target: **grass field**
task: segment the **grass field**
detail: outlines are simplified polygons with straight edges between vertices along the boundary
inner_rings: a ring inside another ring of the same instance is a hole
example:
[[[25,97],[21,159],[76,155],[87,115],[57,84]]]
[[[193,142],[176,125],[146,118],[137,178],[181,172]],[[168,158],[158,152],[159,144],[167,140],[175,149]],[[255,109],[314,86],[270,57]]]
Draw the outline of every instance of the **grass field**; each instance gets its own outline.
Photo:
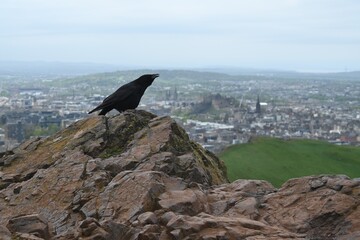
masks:
[[[350,177],[360,177],[360,147],[340,146],[333,145],[326,142],[313,140],[283,140],[271,138],[256,138],[249,143],[240,145],[235,145],[228,148],[218,156],[226,163],[229,180],[233,181],[237,179],[260,179],[270,181],[274,186],[279,187],[288,179],[297,177],[320,174],[344,174]]]

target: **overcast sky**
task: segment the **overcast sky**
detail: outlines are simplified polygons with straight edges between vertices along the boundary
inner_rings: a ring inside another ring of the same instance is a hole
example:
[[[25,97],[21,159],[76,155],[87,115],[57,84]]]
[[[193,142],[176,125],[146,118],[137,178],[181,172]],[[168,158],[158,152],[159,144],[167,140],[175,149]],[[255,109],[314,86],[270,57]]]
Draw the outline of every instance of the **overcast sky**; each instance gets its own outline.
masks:
[[[360,0],[170,0],[0,0],[0,60],[86,62],[117,64],[127,66],[176,68],[219,67],[235,67],[276,69],[306,71],[345,71],[360,70]]]

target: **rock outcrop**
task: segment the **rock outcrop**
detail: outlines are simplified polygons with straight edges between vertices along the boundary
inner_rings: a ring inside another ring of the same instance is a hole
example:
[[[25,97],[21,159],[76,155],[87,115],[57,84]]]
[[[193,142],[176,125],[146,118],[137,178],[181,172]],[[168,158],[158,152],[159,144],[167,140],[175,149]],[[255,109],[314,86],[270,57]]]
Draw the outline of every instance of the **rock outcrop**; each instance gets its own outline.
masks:
[[[176,239],[360,239],[360,179],[350,179],[345,176],[313,176],[290,180],[279,189],[275,189],[269,182],[257,180],[239,180],[228,184],[225,165],[214,155],[190,140],[185,132],[170,117],[158,117],[144,111],[128,111],[112,117],[95,116],[79,121],[50,137],[32,139],[22,144],[11,152],[3,153],[0,160],[0,239]]]

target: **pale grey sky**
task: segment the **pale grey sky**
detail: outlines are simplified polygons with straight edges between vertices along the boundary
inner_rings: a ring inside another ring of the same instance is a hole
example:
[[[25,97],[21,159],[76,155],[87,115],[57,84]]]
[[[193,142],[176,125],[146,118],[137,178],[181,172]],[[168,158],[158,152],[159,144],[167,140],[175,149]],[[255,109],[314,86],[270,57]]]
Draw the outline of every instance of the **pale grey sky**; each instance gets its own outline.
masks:
[[[41,0],[0,0],[0,60],[41,61],[87,62],[118,64],[128,66],[186,68],[207,67],[232,67],[261,68],[308,71],[327,71],[360,70],[360,1],[355,0],[194,0]]]

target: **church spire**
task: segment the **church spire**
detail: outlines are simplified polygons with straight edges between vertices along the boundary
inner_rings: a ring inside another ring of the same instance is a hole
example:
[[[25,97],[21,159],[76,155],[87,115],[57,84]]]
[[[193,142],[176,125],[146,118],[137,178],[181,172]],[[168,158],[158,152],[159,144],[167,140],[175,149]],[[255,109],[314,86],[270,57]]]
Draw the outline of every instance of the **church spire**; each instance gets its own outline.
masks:
[[[258,114],[261,114],[260,100],[259,95],[260,94],[258,94],[256,106],[256,111],[254,111]]]

